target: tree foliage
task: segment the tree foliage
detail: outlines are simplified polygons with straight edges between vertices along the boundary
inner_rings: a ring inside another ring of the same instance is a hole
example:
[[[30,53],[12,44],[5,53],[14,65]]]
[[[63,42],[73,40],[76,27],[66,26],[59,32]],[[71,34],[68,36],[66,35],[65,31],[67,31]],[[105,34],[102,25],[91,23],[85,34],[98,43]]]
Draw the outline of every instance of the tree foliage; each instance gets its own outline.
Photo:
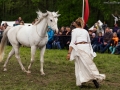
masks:
[[[25,22],[31,22],[37,17],[36,12],[39,8],[42,12],[46,12],[46,10],[53,11],[58,11],[59,9],[59,13],[62,15],[59,17],[58,26],[68,26],[77,18],[82,16],[82,0],[0,0],[0,12],[1,10],[0,17],[1,22],[2,20],[11,21],[15,20],[20,16],[22,17]],[[109,2],[107,1],[114,2],[119,2],[119,0],[89,0],[90,12],[90,14],[88,22],[89,25],[93,25],[97,20],[106,21],[109,25],[113,25],[114,21],[113,21],[114,19],[111,14],[120,15],[120,4],[104,4],[104,2]]]

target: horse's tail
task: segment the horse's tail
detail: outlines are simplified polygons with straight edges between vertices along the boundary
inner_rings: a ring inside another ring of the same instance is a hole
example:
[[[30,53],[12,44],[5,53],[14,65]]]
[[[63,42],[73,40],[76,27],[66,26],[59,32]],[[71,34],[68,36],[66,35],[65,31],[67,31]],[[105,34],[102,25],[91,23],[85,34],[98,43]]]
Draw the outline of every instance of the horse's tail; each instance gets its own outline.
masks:
[[[3,59],[4,53],[4,49],[6,45],[8,38],[7,37],[7,33],[10,28],[11,27],[7,27],[4,31],[2,39],[0,45],[0,63]]]

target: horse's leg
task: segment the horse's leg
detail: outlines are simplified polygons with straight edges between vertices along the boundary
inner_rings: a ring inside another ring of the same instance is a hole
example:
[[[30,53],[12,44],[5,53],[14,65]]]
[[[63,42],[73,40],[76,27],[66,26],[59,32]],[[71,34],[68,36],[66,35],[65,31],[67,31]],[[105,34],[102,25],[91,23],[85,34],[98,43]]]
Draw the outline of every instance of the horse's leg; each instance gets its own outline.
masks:
[[[15,54],[16,59],[17,59],[19,64],[21,68],[24,72],[27,72],[22,63],[21,60],[19,53],[19,46],[14,46]]]
[[[44,55],[46,47],[47,46],[45,46],[41,48],[40,56],[41,68],[40,70],[41,74],[41,75],[45,75],[43,68],[44,60]]]
[[[31,46],[31,61],[28,67],[28,69],[27,73],[31,73],[30,69],[32,64],[33,64],[35,55],[36,50],[36,46]]]
[[[2,71],[7,71],[7,70],[6,66],[11,57],[15,54],[15,52],[13,48],[12,49],[9,54],[6,61],[5,62],[3,66],[4,70]]]

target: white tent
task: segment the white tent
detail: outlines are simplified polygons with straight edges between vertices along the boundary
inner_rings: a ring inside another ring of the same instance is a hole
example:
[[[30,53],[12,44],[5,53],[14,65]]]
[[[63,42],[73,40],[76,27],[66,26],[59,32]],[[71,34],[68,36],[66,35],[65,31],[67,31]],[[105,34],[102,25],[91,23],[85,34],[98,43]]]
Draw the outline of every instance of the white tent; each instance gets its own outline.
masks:
[[[2,21],[1,26],[3,23],[7,23],[9,27],[10,26],[14,26],[12,25],[15,24],[15,21]],[[29,23],[24,23],[25,26],[31,26],[33,24]]]

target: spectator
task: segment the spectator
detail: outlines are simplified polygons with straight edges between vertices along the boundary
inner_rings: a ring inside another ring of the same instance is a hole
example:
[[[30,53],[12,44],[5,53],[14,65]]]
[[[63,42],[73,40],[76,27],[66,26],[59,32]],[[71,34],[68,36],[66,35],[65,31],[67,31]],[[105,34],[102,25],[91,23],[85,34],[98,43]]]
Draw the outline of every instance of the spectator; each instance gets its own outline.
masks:
[[[117,31],[117,35],[119,39],[118,44],[116,47],[115,54],[120,54],[120,29],[118,30]]]
[[[98,37],[98,38],[97,50],[99,53],[100,47],[100,45],[103,44],[103,37],[102,32],[99,32]]]
[[[72,30],[75,29],[74,23],[76,22],[72,22],[70,26],[71,31]]]
[[[23,21],[22,17],[18,17],[18,20],[19,24]]]
[[[89,28],[87,23],[86,25],[85,23],[84,29],[88,31],[88,27]]]
[[[101,44],[103,43],[103,39],[102,32],[99,32],[98,36],[96,36],[94,32],[92,35],[92,37],[93,37],[91,41],[92,47],[94,52],[98,52]]]
[[[98,51],[97,50],[98,38],[95,33],[92,33],[92,37],[91,44],[94,52]]]
[[[32,23],[33,26],[38,20],[37,17]]]
[[[46,47],[48,49],[52,49],[52,45],[54,38],[54,32],[50,26],[48,26],[48,33],[47,31],[48,35],[48,41]]]
[[[103,53],[109,48],[111,40],[112,40],[113,35],[109,27],[108,27],[105,29],[105,33],[103,39],[103,44],[100,45],[100,52]]]
[[[117,44],[115,52],[116,55],[120,54],[120,42],[118,42],[118,46]]]
[[[6,22],[2,24],[2,30],[5,30],[7,28],[8,24]]]
[[[0,24],[0,32],[2,30],[2,26]]]
[[[94,52],[96,52],[97,46],[98,38],[97,38],[95,33],[92,33],[92,37],[91,44]]]
[[[2,38],[3,34],[3,30],[1,25],[0,28],[0,43]]]
[[[118,44],[118,39],[116,31],[115,33],[114,31],[113,36],[111,43],[111,47],[110,45],[109,49],[112,55],[113,54],[114,54],[116,47]]]
[[[61,47],[64,48],[65,47],[66,39],[66,31],[64,26],[62,26],[60,30],[60,31],[62,34],[60,40],[61,38]]]
[[[19,25],[19,21],[17,19],[13,25],[14,26],[15,26]]]
[[[106,22],[104,20],[104,22],[102,26],[103,29],[105,34],[105,30],[107,26]]]
[[[118,28],[119,30],[118,24],[115,24],[113,29],[113,33],[116,32],[117,33]]]
[[[5,30],[5,27],[3,22],[2,26],[2,30]]]
[[[97,34],[98,26],[96,22],[93,27],[93,28],[92,32],[96,34]]]
[[[63,36],[63,32],[61,31],[59,31],[59,35],[58,35],[60,43],[61,49],[64,49],[65,43],[64,45],[64,41],[63,38],[64,40]]]
[[[120,41],[120,29],[117,30],[117,35],[119,39],[119,43]]]
[[[20,25],[24,25],[24,21],[22,21],[21,20]]]
[[[66,32],[65,45],[66,49],[70,48],[69,47],[69,46],[71,39],[71,31],[70,27],[67,26],[66,28]]]
[[[90,38],[91,41],[92,39],[92,32],[93,34],[92,30],[90,30],[88,31]]]
[[[15,21],[15,25],[14,23],[13,26],[22,25],[24,25],[24,22],[21,17],[17,17],[19,18]]]
[[[52,48],[62,49],[60,44],[61,44],[60,40],[60,36],[63,34],[59,31],[60,32],[56,35],[54,35],[54,40],[52,44]]]
[[[65,27],[63,25],[60,30],[62,33],[62,35],[65,35],[66,33],[67,32]]]

